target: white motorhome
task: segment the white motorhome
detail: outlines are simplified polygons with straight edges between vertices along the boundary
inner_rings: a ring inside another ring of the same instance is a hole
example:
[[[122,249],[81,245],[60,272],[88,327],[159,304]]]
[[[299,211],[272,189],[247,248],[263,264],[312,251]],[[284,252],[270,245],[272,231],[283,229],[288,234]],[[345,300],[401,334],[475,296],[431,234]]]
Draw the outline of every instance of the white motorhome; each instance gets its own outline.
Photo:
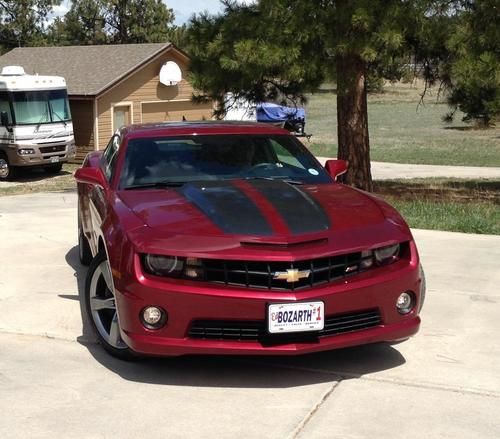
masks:
[[[4,67],[0,75],[0,180],[12,179],[19,167],[41,167],[50,173],[56,173],[60,171],[63,163],[75,157],[76,153],[72,123],[65,79],[57,76],[27,75],[22,67],[17,66]]]

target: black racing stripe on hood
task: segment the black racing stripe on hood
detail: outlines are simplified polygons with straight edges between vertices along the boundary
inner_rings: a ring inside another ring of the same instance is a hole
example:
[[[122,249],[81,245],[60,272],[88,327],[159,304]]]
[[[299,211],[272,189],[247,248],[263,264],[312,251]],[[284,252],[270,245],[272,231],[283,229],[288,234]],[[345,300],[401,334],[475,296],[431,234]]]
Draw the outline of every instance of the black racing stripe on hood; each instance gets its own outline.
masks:
[[[211,182],[189,183],[178,189],[179,193],[185,196],[189,201],[195,205],[213,222],[226,233],[235,234],[268,236],[273,234],[271,226],[255,204],[246,194],[236,187],[229,181],[218,181],[216,182]]]
[[[282,181],[276,180],[272,181],[268,180],[253,180],[249,183],[264,196],[271,203],[281,216],[293,234],[299,234],[324,231],[329,229],[330,223],[328,216],[320,204],[309,195],[298,187]]]

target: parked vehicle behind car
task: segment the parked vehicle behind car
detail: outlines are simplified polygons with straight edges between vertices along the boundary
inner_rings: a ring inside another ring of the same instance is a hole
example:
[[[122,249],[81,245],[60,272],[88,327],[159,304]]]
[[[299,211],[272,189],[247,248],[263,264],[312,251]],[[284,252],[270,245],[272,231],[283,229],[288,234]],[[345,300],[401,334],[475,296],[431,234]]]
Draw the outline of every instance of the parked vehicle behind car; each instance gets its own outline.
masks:
[[[425,289],[417,248],[408,226],[396,210],[377,197],[336,182],[338,176],[347,170],[346,161],[330,160],[324,169],[300,142],[286,130],[269,125],[253,123],[201,122],[124,126],[112,138],[104,151],[91,152],[75,175],[78,183],[78,228],[80,260],[89,266],[85,290],[87,312],[100,342],[109,353],[125,359],[140,355],[229,354],[293,355],[385,341],[401,341],[418,332]]]
[[[26,75],[22,66],[9,66],[3,68],[0,78],[0,180],[13,179],[20,168],[26,169],[36,167],[42,168],[49,173],[56,173],[61,170],[63,163],[75,157],[76,152],[73,129],[68,99],[65,79],[57,76]]]
[[[295,135],[299,137],[305,136],[310,138],[310,135],[306,134],[305,130],[306,114],[304,108],[295,106],[286,106],[268,102],[257,103],[253,103],[241,98],[236,100],[231,93],[226,93],[225,98],[227,109],[223,120],[230,121],[254,121],[272,124],[283,128]]]

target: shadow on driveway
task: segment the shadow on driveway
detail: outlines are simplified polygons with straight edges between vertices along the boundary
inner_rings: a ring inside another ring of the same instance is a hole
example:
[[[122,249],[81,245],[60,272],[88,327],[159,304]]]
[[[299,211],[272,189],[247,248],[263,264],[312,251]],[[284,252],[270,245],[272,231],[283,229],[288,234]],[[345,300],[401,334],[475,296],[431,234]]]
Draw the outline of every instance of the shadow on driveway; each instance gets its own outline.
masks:
[[[125,379],[130,381],[161,385],[208,387],[255,388],[286,388],[360,377],[367,374],[397,367],[405,363],[405,359],[398,351],[388,344],[381,343],[293,357],[241,356],[189,356],[165,358],[141,358],[134,362],[126,362],[115,358],[106,353],[97,342],[85,310],[84,291],[87,268],[81,265],[78,258],[78,249],[75,245],[66,255],[66,261],[74,270],[80,296],[66,295],[59,295],[65,299],[79,300],[82,320],[82,335],[76,340],[87,349],[98,362],[109,370]]]

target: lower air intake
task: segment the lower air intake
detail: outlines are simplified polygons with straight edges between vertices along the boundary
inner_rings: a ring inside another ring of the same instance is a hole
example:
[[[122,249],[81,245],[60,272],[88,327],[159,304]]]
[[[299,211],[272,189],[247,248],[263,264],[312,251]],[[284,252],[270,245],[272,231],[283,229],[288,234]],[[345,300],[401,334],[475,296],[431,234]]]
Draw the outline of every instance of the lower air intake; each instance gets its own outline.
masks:
[[[218,320],[198,320],[193,322],[188,333],[189,338],[217,340],[277,342],[281,340],[284,342],[303,341],[315,339],[319,337],[329,336],[358,331],[375,327],[381,324],[381,319],[378,310],[371,310],[367,311],[331,316],[325,319],[325,325],[323,330],[315,332],[278,334],[268,334],[266,328],[265,321],[240,321]]]

